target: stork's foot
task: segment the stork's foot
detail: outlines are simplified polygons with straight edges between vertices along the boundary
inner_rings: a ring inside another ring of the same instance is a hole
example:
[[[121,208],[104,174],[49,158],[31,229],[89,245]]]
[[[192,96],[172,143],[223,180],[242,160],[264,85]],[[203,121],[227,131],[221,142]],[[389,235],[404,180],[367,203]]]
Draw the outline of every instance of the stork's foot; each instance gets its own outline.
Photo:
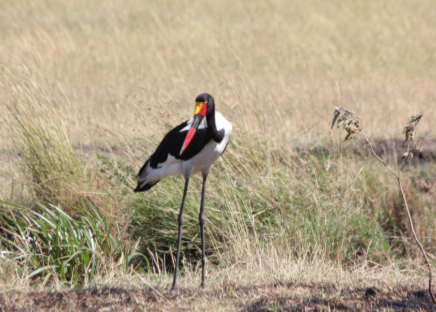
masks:
[[[206,285],[205,286],[205,282],[201,282],[200,288],[201,287],[203,289],[205,289]]]

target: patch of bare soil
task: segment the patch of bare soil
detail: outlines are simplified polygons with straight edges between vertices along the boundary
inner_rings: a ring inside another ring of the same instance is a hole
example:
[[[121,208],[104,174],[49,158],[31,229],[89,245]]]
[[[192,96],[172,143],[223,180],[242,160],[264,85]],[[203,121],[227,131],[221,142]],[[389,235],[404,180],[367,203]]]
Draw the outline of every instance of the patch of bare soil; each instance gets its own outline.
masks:
[[[62,292],[5,292],[0,295],[0,311],[195,311],[244,311],[248,312],[261,311],[267,312],[272,311],[436,311],[427,290],[421,289],[416,289],[412,286],[402,286],[380,289],[375,287],[352,289],[338,289],[332,284],[319,284],[315,285],[299,284],[279,284],[271,285],[244,287],[229,285],[211,290],[189,289],[181,289],[172,293],[165,289],[119,289],[111,288],[78,290]]]
[[[398,139],[393,140],[374,140],[373,145],[375,150],[378,155],[384,158],[389,158],[396,157],[399,164],[403,163],[402,162],[402,155],[406,152],[407,148],[407,144],[404,144],[404,140]],[[436,139],[431,139],[429,140],[422,140],[422,146],[418,149],[413,149],[410,151],[414,153],[414,158],[410,160],[410,164],[421,164],[429,162],[436,162]],[[360,145],[355,145],[353,149],[354,153],[358,155],[370,156],[370,149]]]
[[[393,156],[397,157],[398,163],[401,163],[402,156],[407,148],[404,144],[404,140],[398,139],[384,140],[386,139],[377,139],[373,141],[374,149],[378,155],[384,158],[392,158]],[[428,139],[426,140],[422,140],[422,147],[418,150],[412,150],[414,157],[411,161],[411,164],[422,164],[436,161],[436,139]],[[88,145],[73,148],[77,155],[84,156],[97,152],[103,154],[112,154],[120,156],[123,156],[125,152],[122,148],[114,146],[115,147],[95,147]],[[351,150],[355,155],[365,157],[372,157],[369,148],[363,145],[362,140],[355,139],[349,142],[351,146],[345,147],[347,143],[343,143],[344,152],[345,151]],[[332,153],[332,148],[328,146],[317,146],[319,147],[303,148],[295,148],[295,151],[299,154],[311,154]],[[7,161],[21,157],[20,153],[18,153],[8,150],[0,151],[0,161]],[[130,149],[135,150],[134,145]]]
[[[398,139],[387,140],[377,139],[372,142],[375,152],[384,159],[392,159],[393,157],[397,158],[397,163],[402,164],[402,156],[407,149],[407,145],[404,145],[404,140]],[[434,163],[436,160],[436,139],[429,139],[427,140],[422,140],[422,145],[419,149],[412,149],[411,151],[415,156],[408,162],[412,165],[419,165],[427,163]],[[373,157],[369,147],[364,145],[362,140],[356,139],[349,142],[342,142],[342,148],[344,152],[351,152],[355,155],[361,157]],[[332,147],[326,146],[318,146],[310,149],[300,148],[296,148],[295,151],[300,154],[328,154],[332,152]]]

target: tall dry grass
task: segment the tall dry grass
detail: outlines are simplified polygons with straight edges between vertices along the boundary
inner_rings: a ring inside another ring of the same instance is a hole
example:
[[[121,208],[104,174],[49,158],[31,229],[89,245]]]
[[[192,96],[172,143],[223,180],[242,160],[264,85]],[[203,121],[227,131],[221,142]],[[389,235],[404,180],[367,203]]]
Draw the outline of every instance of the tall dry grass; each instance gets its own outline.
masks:
[[[332,105],[354,106],[368,122],[367,130],[371,136],[394,137],[402,125],[403,115],[412,115],[417,108],[424,110],[429,119],[435,118],[433,81],[435,76],[435,17],[431,13],[435,5],[429,0],[411,5],[408,1],[387,1],[354,3],[311,1],[302,3],[283,1],[238,3],[201,1],[196,3],[180,1],[176,4],[165,1],[102,2],[90,4],[84,1],[50,3],[36,0],[30,5],[20,1],[2,4],[0,28],[2,35],[1,57],[3,66],[29,68],[43,91],[53,86],[67,97],[71,105],[64,104],[75,137],[89,143],[102,137],[96,130],[96,124],[120,131],[125,136],[146,136],[164,130],[154,119],[139,117],[149,114],[148,109],[164,111],[169,105],[178,108],[184,117],[191,114],[191,104],[196,94],[207,90],[217,98],[219,109],[227,114],[237,127],[254,131],[250,125],[259,121],[271,132],[290,141],[316,142],[329,136],[323,117],[330,113]],[[433,128],[423,124],[423,136],[434,135]]]
[[[399,207],[399,196],[386,174],[366,159],[356,159],[336,147],[341,135],[328,132],[333,105],[350,107],[361,113],[366,133],[373,137],[390,138],[399,136],[405,117],[423,110],[428,121],[436,118],[435,59],[436,5],[430,0],[412,4],[407,1],[349,2],[294,1],[246,2],[178,1],[88,2],[79,0],[74,2],[20,1],[0,3],[0,31],[2,35],[0,50],[0,149],[1,154],[0,198],[32,206],[33,200],[49,201],[68,209],[80,198],[88,198],[114,222],[120,223],[124,237],[141,237],[143,252],[148,255],[158,273],[171,268],[177,224],[176,219],[182,188],[180,178],[169,178],[144,195],[131,194],[134,174],[168,129],[191,116],[195,95],[207,91],[215,96],[217,107],[235,126],[229,149],[214,168],[208,184],[207,235],[209,263],[219,269],[209,274],[219,276],[232,267],[270,278],[286,270],[286,264],[318,261],[340,267],[354,267],[358,261],[379,265],[415,257],[408,253],[408,234]],[[410,171],[405,186],[410,195],[418,231],[430,253],[435,239],[434,197],[430,186],[435,184],[431,166]],[[193,181],[187,203],[184,243],[185,275],[195,274],[198,245],[198,181]],[[435,136],[433,124],[422,122],[420,136],[427,138]],[[330,146],[332,153],[311,154],[311,150],[319,145]],[[305,152],[304,156],[295,154],[296,146]]]

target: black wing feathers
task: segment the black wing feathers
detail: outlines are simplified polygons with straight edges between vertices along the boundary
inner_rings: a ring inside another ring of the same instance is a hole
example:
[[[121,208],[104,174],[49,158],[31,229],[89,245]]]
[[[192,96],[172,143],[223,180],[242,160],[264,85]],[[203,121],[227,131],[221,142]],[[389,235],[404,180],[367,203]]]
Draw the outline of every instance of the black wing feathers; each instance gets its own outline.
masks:
[[[156,150],[139,170],[138,177],[142,176],[144,169],[145,171],[149,162],[152,169],[158,168],[158,166],[166,161],[169,155],[173,156],[177,159],[187,160],[193,157],[201,151],[204,147],[213,138],[207,128],[198,129],[190,144],[181,156],[179,155],[187,133],[188,131],[179,132],[188,125],[186,121],[166,134],[164,138]],[[141,184],[138,180],[138,184],[134,192],[140,192],[148,190],[160,181],[145,184],[141,188]]]
[[[201,151],[204,147],[213,138],[207,128],[196,129],[197,131],[189,146],[181,156],[179,155],[187,133],[187,130],[181,132],[181,130],[187,126],[188,122],[184,122],[167,133],[159,145],[156,150],[139,170],[138,177],[141,176],[149,163],[152,169],[158,168],[158,166],[166,161],[169,155],[171,155],[177,159],[187,160],[193,157]]]
[[[185,151],[181,156],[179,155],[186,136],[188,131],[179,132],[187,126],[187,122],[185,122],[173,129],[167,133],[162,141],[159,145],[154,154],[149,158],[151,167],[153,168],[157,168],[159,163],[164,163],[167,159],[168,155],[172,155],[177,159],[187,160],[191,158],[200,152],[204,147],[212,138],[207,128],[198,129],[193,139],[188,147]]]

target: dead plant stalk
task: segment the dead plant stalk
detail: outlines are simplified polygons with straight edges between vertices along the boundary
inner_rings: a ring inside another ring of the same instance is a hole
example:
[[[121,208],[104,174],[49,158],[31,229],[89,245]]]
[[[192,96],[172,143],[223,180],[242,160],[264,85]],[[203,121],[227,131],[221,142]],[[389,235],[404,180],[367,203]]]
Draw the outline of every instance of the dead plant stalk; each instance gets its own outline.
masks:
[[[413,148],[419,149],[422,142],[419,140],[414,142],[416,128],[423,115],[423,113],[410,117],[403,131],[406,137],[405,141],[403,145],[407,143],[407,150],[403,155],[404,161],[397,174],[392,168],[390,168],[386,163],[375,151],[371,142],[362,130],[359,119],[360,117],[356,115],[351,111],[342,107],[335,107],[334,117],[332,123],[332,129],[337,120],[337,127],[342,126],[348,133],[345,140],[351,139],[353,134],[359,134],[365,138],[365,144],[368,144],[374,157],[379,161],[396,177],[407,214],[411,231],[415,240],[419,247],[426,261],[429,271],[429,292],[434,303],[436,303],[436,299],[432,290],[432,273],[431,266],[425,251],[416,234],[413,224],[408,205],[401,181],[401,174],[404,168],[412,157],[413,159],[413,154],[410,150],[413,142]],[[339,119],[342,112],[343,114]]]

